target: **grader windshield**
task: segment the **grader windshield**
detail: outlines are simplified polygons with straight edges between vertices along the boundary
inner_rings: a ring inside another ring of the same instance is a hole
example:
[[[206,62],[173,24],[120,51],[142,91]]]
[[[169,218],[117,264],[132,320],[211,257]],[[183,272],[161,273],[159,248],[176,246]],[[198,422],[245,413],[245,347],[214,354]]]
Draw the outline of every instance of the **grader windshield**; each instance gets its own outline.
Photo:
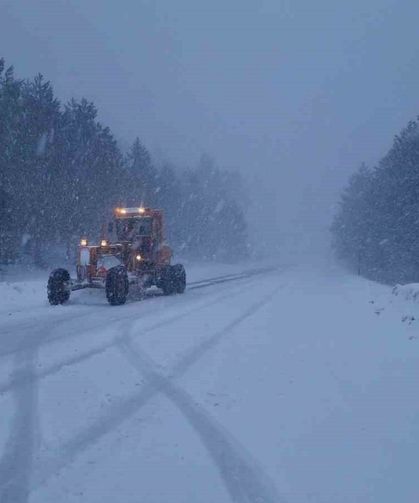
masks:
[[[144,216],[140,216],[138,217],[132,217],[117,219],[116,222],[116,229],[118,240],[123,241],[131,241],[137,237],[150,237],[152,234],[152,217]]]

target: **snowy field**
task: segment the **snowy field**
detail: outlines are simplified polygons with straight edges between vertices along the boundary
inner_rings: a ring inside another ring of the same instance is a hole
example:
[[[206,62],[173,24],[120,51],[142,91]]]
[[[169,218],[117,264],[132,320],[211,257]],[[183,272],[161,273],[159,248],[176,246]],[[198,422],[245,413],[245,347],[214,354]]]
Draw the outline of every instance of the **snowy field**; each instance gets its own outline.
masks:
[[[258,266],[188,266],[190,286],[182,297],[153,296],[141,302],[130,301],[124,306],[110,307],[101,291],[74,292],[68,305],[51,307],[46,300],[46,277],[0,281],[0,503],[225,503],[367,503],[419,502],[416,461],[419,450],[419,331],[419,299],[414,286],[395,289],[349,275],[339,270],[280,265],[273,271],[233,276],[212,284],[203,280],[251,270]]]

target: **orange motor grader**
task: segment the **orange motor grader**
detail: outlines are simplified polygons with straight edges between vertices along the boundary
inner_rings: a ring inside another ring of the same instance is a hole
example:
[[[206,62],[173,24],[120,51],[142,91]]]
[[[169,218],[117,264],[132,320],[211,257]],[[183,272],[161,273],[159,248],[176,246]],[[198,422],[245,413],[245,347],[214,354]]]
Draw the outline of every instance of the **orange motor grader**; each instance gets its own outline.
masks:
[[[125,304],[130,287],[142,291],[152,286],[157,286],[166,295],[184,292],[186,285],[186,273],[182,264],[171,265],[172,251],[164,242],[163,210],[140,207],[134,208],[115,208],[113,221],[108,224],[107,232],[98,245],[90,245],[86,238],[82,238],[78,250],[77,277],[72,279],[68,271],[61,268],[53,270],[50,275],[47,289],[49,302],[53,305],[62,304],[68,300],[72,291],[88,288],[104,288],[108,302],[112,305]]]

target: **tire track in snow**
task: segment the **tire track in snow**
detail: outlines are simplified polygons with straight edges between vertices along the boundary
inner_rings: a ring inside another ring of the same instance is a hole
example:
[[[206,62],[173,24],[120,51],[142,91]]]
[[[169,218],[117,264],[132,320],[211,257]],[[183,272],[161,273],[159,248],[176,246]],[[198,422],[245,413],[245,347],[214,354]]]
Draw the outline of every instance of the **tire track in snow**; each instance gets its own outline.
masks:
[[[31,348],[15,356],[15,367],[13,374],[16,379],[23,379],[24,384],[14,392],[15,406],[15,415],[3,455],[0,461],[0,503],[26,503],[29,495],[35,452],[39,446],[38,401],[38,391],[36,380],[32,378],[35,370],[37,351]]]
[[[99,345],[87,351],[56,363],[41,371],[37,371],[30,375],[26,374],[13,375],[9,381],[0,385],[0,395],[4,394],[25,384],[28,379],[33,379],[40,380],[60,372],[63,368],[75,365],[103,353],[116,345],[116,340],[114,337],[110,342]],[[157,323],[143,329],[141,329],[141,334],[148,333],[172,323],[199,310],[204,309],[232,296],[232,292],[230,289],[228,294],[225,293],[208,302],[205,299],[203,305],[195,306],[183,312],[162,320]],[[115,328],[118,327],[119,331],[123,332],[128,329],[132,322],[138,320],[138,315],[136,315],[120,323],[119,318],[116,320],[107,321],[107,325],[116,321]],[[36,349],[45,343],[45,339],[41,337],[41,344],[37,343],[36,337],[29,346]],[[52,341],[58,342],[65,336],[61,336]],[[77,334],[79,337],[86,333],[85,329],[82,334]],[[97,331],[97,324],[94,324],[94,330]],[[155,313],[153,311],[147,314],[150,316]],[[201,303],[203,299],[199,299],[195,301]],[[250,280],[252,276],[244,278]],[[22,351],[18,347],[17,352]],[[234,287],[233,292],[238,289]]]
[[[16,368],[9,382],[0,387],[0,394],[10,391],[15,392],[16,402],[16,414],[4,457],[0,462],[0,503],[26,503],[29,492],[29,484],[31,475],[34,446],[34,434],[36,430],[37,388],[37,382],[41,379],[59,372],[65,367],[72,366],[102,353],[118,344],[118,338],[113,338],[111,342],[103,344],[84,353],[53,365],[41,372],[35,372],[35,366],[37,352],[39,345],[33,344],[15,353]],[[195,312],[209,307],[231,297],[232,293],[242,288],[242,286],[231,289],[217,296],[210,301],[199,299],[195,302],[200,304],[163,320],[140,331],[142,334],[151,332],[183,318]],[[128,416],[136,411],[139,403],[136,399],[134,403],[128,402],[120,410]],[[89,438],[82,437],[71,445],[70,451],[75,452],[89,442]],[[130,327],[132,319],[118,324],[122,332]],[[144,406],[156,391],[150,388],[151,394],[144,397]],[[100,437],[107,432],[99,426],[96,433]]]
[[[135,414],[163,390],[161,381],[146,382],[139,392],[126,399],[120,401],[109,407],[106,413],[93,422],[86,428],[77,433],[60,447],[60,452],[51,456],[43,462],[39,464],[34,473],[32,491],[46,483],[48,479],[59,474],[64,468],[72,464],[79,456],[103,437]],[[193,364],[222,339],[245,320],[253,315],[274,297],[274,296],[283,286],[279,286],[248,309],[223,328],[187,352],[173,365],[172,370],[169,374],[170,379],[180,378]],[[279,500],[266,500],[270,503]],[[255,503],[259,500],[255,500],[251,503]]]
[[[32,321],[31,325],[27,324],[10,329],[7,333],[10,337],[0,337],[0,358],[6,358],[30,350],[36,351],[45,346],[73,338],[81,337],[90,330],[99,329],[112,323],[120,321],[121,316],[114,316],[103,321],[103,318],[96,317],[96,313],[91,312],[81,315],[77,312],[70,315],[50,320],[48,324],[43,324],[34,331],[33,328],[36,321]],[[130,319],[139,316],[134,314]],[[83,327],[83,331],[80,331],[80,327]],[[56,332],[60,332],[58,336]]]
[[[45,378],[60,372],[60,371],[66,367],[70,367],[105,352],[111,345],[105,345],[94,348],[81,354],[78,354],[73,357],[54,364],[42,371],[37,371],[31,374],[23,374],[13,375],[9,381],[2,385],[0,385],[0,395],[4,394],[26,385],[30,381],[39,381]]]
[[[43,326],[36,333],[34,338],[32,332],[29,344],[24,344],[25,340],[22,336],[15,343],[3,356],[14,355],[15,361],[15,369],[9,384],[0,388],[0,392],[14,391],[16,405],[14,422],[2,457],[0,461],[0,503],[26,503],[29,496],[34,456],[39,443],[37,438],[38,426],[38,394],[37,381],[41,378],[60,371],[64,366],[76,364],[103,352],[117,342],[106,344],[53,366],[40,373],[35,372],[36,362],[38,351],[41,346],[49,342],[59,341],[63,336],[57,337],[53,335],[54,327],[48,327]],[[123,412],[123,417],[116,415],[116,427],[125,418],[136,412],[142,403],[146,404],[155,394],[156,390],[150,385],[148,392],[144,393],[141,399],[129,400],[119,409]],[[73,441],[67,445],[71,459],[80,449],[84,450],[90,439],[83,440],[83,435],[78,439],[82,442]],[[185,316],[196,310],[195,308],[162,321],[149,328],[146,332],[159,328]],[[99,438],[108,431],[109,422],[105,421],[101,426],[97,425],[95,438]],[[230,292],[202,306],[207,307],[231,296]],[[249,278],[259,273],[253,271],[242,278],[231,278],[231,281]],[[56,320],[62,324],[71,320],[73,315]],[[92,313],[87,313],[78,318],[88,318]],[[217,284],[221,278],[217,278],[213,284]],[[127,323],[132,323],[132,317]],[[51,464],[46,464],[51,468]],[[110,320],[105,323],[109,324]]]
[[[134,302],[130,302],[125,306],[118,306],[118,308],[110,308],[106,303],[100,308],[107,309],[113,309],[117,312],[110,317],[105,319],[99,317],[96,309],[100,306],[95,306],[86,313],[81,314],[76,312],[72,312],[57,319],[50,319],[35,331],[33,329],[34,321],[26,321],[19,325],[9,322],[0,326],[2,330],[2,336],[0,339],[1,350],[0,351],[0,358],[10,356],[30,348],[37,349],[42,346],[57,342],[71,338],[80,337],[84,333],[77,330],[80,325],[80,321],[92,318],[89,324],[83,323],[84,332],[87,328],[96,329],[120,321],[122,314],[126,314],[126,307],[129,311]],[[195,282],[188,284],[188,290],[204,288],[214,286],[220,283],[249,279],[255,276],[274,270],[273,268],[261,268],[246,271],[237,275],[226,275]],[[74,321],[77,318],[77,326],[71,325],[68,327],[64,327],[64,334],[55,335],[56,330],[52,330],[52,326],[57,327]],[[129,314],[129,320],[133,321],[138,318],[138,312]],[[142,315],[148,316],[160,308],[157,308]],[[50,309],[63,309],[63,306],[55,306]],[[150,296],[149,300],[155,297],[162,297],[158,295],[156,296]],[[26,335],[30,331],[30,338]],[[88,305],[83,305],[84,310]]]
[[[272,267],[261,268],[253,269],[240,273],[225,275],[197,281],[187,283],[187,289],[190,290],[197,289],[232,281],[241,280],[239,279],[249,278],[255,275],[258,275],[269,272],[272,272],[278,268]]]
[[[93,313],[88,313],[81,315],[73,312],[71,315],[63,316],[57,319],[49,319],[47,323],[43,323],[34,330],[34,326],[37,321],[26,322],[20,325],[11,323],[0,326],[2,334],[0,340],[0,358],[5,357],[12,356],[20,352],[22,353],[30,348],[34,349],[54,338],[51,328],[53,324],[57,328],[67,322],[72,322],[77,315],[78,320],[83,320]]]
[[[274,484],[263,472],[252,457],[238,443],[232,435],[213,417],[195,402],[194,398],[174,383],[172,379],[166,377],[159,373],[154,362],[149,357],[142,353],[134,346],[129,338],[125,338],[120,341],[119,347],[121,352],[139,373],[174,404],[187,420],[198,435],[206,448],[217,468],[231,499],[235,503],[279,503],[279,497]]]
[[[7,331],[3,332],[0,341],[0,358],[8,357],[24,351],[30,348],[36,350],[48,345],[81,337],[90,330],[97,330],[115,323],[121,323],[121,318],[127,315],[125,307],[130,308],[133,303],[123,306],[119,306],[116,308],[105,305],[104,308],[113,310],[112,316],[108,317],[100,317],[96,311],[97,305],[86,313],[80,314],[75,312],[57,319],[53,319],[37,328],[35,331],[33,330],[34,322],[30,323],[26,322],[22,325],[10,326]],[[140,316],[138,311],[132,312],[131,309],[124,321],[136,321]],[[160,306],[141,314],[142,319],[147,318],[151,316],[160,309]],[[51,309],[63,309],[63,306],[55,306]],[[75,319],[77,323],[73,324]]]

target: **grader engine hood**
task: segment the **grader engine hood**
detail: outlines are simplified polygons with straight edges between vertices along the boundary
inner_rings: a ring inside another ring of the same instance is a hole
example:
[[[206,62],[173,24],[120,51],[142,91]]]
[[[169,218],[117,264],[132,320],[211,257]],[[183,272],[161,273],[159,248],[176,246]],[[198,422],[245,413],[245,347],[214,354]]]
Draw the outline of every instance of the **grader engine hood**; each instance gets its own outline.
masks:
[[[110,245],[107,241],[103,240],[100,246],[89,246],[81,244],[79,248],[78,273],[78,277],[85,280],[95,278],[95,277],[104,280],[106,277],[107,271],[112,268],[122,264],[121,255],[122,250],[120,245]]]

